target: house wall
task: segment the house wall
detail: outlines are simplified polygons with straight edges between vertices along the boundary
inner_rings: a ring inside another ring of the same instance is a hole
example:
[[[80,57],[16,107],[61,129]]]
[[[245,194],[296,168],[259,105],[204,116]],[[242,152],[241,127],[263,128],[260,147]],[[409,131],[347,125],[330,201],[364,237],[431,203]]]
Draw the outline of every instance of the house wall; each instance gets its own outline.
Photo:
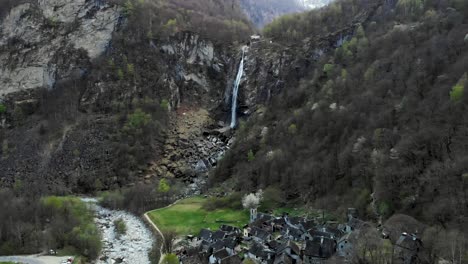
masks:
[[[352,244],[347,240],[343,240],[345,241],[341,241],[338,243],[337,250],[338,255],[343,257],[347,257],[351,255],[353,249],[352,248]]]

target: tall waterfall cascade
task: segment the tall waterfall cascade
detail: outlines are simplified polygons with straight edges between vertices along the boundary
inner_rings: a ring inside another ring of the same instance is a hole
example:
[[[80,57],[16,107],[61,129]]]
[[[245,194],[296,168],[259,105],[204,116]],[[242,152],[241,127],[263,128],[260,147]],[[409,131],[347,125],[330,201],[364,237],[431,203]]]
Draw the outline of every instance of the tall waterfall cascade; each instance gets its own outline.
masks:
[[[247,48],[248,47],[244,46],[242,48],[242,56],[237,75],[234,83],[232,97],[231,118],[231,122],[230,127],[234,129],[237,124],[237,102],[240,83],[243,76],[244,70],[244,62],[245,52]]]

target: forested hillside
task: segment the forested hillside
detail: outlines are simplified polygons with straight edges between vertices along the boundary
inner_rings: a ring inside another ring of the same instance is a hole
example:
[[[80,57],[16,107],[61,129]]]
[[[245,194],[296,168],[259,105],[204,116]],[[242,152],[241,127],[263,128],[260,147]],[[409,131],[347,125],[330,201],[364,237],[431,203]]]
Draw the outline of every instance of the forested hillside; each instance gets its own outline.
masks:
[[[215,39],[228,43],[237,40],[247,39],[252,29],[251,22],[247,20],[238,3],[234,0],[225,1],[209,0],[173,0],[129,1],[120,1],[124,8],[124,13],[128,15],[137,14],[136,18],[138,27],[137,30],[151,37],[155,37],[159,38],[163,35],[174,34],[177,32],[188,31],[199,33],[208,38]]]
[[[440,1],[404,0],[394,1],[369,1],[345,0],[336,2],[324,10],[283,17],[266,27],[265,34],[279,42],[293,47],[337,33],[339,41],[331,44],[331,52],[320,48],[296,55],[307,61],[313,60],[312,54],[323,54],[303,79],[285,84],[282,94],[272,99],[271,105],[260,109],[249,121],[241,125],[236,144],[212,176],[212,182],[233,186],[239,190],[276,187],[278,197],[299,203],[308,203],[313,207],[342,212],[348,207],[357,207],[362,214],[371,219],[387,218],[396,213],[406,213],[429,225],[455,226],[466,231],[468,208],[468,120],[466,115],[468,95],[464,90],[468,84],[468,2],[462,0]]]

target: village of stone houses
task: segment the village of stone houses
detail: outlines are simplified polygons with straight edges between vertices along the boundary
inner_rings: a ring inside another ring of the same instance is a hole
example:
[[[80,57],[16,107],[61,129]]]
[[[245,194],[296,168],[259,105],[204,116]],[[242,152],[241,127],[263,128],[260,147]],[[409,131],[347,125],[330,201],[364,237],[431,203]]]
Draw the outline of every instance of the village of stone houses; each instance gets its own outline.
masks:
[[[187,264],[203,263],[210,264],[239,264],[243,263],[276,264],[314,264],[337,263],[361,263],[357,255],[361,254],[372,255],[366,259],[374,259],[376,263],[399,263],[404,264],[419,263],[421,256],[422,243],[417,234],[402,232],[393,235],[396,241],[393,246],[390,240],[390,231],[381,226],[377,226],[359,219],[359,212],[354,208],[348,208],[345,223],[339,223],[335,221],[325,221],[319,216],[314,218],[291,216],[287,213],[276,215],[258,212],[255,200],[253,204],[243,206],[250,207],[250,220],[248,224],[240,228],[225,224],[221,225],[218,230],[202,229],[197,237],[190,235],[183,239],[174,250],[179,259],[180,263]],[[376,238],[386,246],[378,248]]]

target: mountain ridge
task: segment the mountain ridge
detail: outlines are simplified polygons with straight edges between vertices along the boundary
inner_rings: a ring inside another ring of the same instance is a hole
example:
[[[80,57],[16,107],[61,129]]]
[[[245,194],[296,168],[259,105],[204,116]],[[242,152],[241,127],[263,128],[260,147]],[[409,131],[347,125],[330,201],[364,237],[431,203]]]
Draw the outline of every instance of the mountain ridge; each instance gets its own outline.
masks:
[[[322,7],[328,4],[334,0],[295,0],[291,1],[275,0],[240,0],[240,5],[246,14],[255,25],[260,29],[266,25],[270,23],[275,19],[283,15],[301,12]]]

